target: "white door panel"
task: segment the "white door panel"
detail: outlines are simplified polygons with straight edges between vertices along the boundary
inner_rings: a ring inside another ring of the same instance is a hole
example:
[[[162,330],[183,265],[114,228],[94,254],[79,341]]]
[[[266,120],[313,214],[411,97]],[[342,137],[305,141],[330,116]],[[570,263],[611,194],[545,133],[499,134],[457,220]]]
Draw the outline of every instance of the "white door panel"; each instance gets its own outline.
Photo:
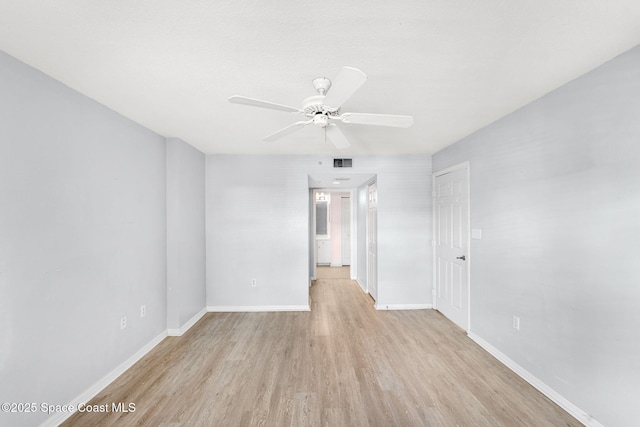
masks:
[[[341,200],[341,259],[342,259],[341,263],[343,266],[347,266],[351,264],[351,200],[349,197],[342,197]]]
[[[368,214],[367,229],[368,251],[367,287],[370,295],[377,301],[377,196],[377,187],[376,183],[371,183],[368,188]]]
[[[447,317],[467,331],[469,327],[468,247],[469,227],[469,220],[468,169],[466,165],[441,174],[436,173],[434,177],[434,212],[435,268],[436,308]]]

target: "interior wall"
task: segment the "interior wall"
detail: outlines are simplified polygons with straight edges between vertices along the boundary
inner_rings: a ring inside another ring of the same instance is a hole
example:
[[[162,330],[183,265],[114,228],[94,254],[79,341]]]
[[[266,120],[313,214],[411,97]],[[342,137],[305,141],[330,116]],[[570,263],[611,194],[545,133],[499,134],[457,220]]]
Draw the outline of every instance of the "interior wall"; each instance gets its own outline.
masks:
[[[482,239],[471,241],[471,331],[493,346],[603,425],[636,426],[640,378],[639,301],[640,243],[640,167],[640,48],[636,48],[433,156],[434,171],[465,161],[470,161],[471,205],[471,227],[482,230]],[[513,315],[520,317],[520,331],[512,327]]]
[[[397,157],[376,157],[371,159],[377,173],[378,205],[377,237],[378,263],[377,308],[411,306],[432,306],[432,253],[431,238],[432,234],[431,187],[432,164],[430,156],[399,156]]]
[[[67,404],[166,330],[166,229],[165,206],[165,139],[145,129],[0,51],[0,290],[0,401]],[[38,413],[0,413],[0,425],[25,426],[40,425],[48,414]],[[127,316],[127,328],[120,330],[121,316]],[[138,316],[143,303],[146,307],[146,317]]]
[[[309,207],[308,174],[334,173],[332,158],[323,156],[264,156],[208,155],[206,169],[207,185],[207,305],[219,309],[236,309],[240,307],[308,307],[308,238]],[[379,301],[389,304],[431,304],[431,246],[427,237],[431,234],[430,188],[431,184],[431,156],[402,156],[392,157],[354,156],[354,167],[349,170],[339,169],[339,175],[368,173],[377,174],[379,183]],[[255,278],[258,286],[252,287],[251,280]],[[366,264],[358,264],[359,272]]]
[[[205,309],[206,296],[205,233],[205,155],[192,146],[177,138],[166,138],[166,170],[167,228],[167,328],[171,331],[181,329]]]
[[[207,155],[206,161],[207,306],[227,310],[240,307],[244,309],[267,307],[274,309],[308,309],[308,217],[309,195],[307,171],[301,165],[285,156],[253,156]],[[256,279],[256,286],[252,286],[252,279]]]

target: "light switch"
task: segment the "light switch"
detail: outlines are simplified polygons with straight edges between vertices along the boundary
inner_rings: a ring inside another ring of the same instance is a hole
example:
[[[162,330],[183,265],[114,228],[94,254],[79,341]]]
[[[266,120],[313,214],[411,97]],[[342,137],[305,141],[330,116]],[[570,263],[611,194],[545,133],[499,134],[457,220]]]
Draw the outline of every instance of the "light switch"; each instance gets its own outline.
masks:
[[[471,228],[471,238],[474,239],[480,240],[482,237],[482,230],[473,228],[472,230]]]

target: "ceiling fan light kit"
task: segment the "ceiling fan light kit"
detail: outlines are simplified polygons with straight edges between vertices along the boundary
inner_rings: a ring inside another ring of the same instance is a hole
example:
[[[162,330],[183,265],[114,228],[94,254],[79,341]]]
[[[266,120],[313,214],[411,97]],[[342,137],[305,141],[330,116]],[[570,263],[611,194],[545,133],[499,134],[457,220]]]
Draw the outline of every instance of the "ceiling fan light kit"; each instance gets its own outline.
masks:
[[[314,116],[313,120],[313,124],[319,127],[324,128],[328,125],[328,116],[320,113],[318,113]]]
[[[264,138],[265,141],[272,142],[300,129],[311,123],[325,130],[325,137],[331,141],[337,149],[349,148],[350,143],[336,124],[329,121],[336,121],[349,124],[401,127],[410,127],[413,123],[413,116],[360,113],[340,113],[340,107],[367,81],[367,76],[361,71],[352,67],[343,67],[332,84],[331,80],[325,77],[317,77],[311,82],[318,94],[308,97],[303,101],[301,109],[271,102],[236,95],[229,98],[229,102],[239,104],[278,110],[307,116],[310,120],[297,122],[278,131]]]

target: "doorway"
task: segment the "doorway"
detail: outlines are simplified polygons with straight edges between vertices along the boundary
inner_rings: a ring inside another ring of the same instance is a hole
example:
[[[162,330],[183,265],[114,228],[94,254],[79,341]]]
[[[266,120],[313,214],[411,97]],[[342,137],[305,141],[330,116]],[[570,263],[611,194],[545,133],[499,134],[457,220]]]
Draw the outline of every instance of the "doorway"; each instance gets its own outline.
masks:
[[[331,206],[325,204],[327,216],[336,214],[331,207],[337,208],[341,222],[340,226],[341,231],[346,229],[348,224],[348,232],[340,234],[340,257],[334,260],[334,268],[348,265],[350,279],[356,281],[364,292],[368,292],[367,280],[368,270],[367,227],[368,210],[367,193],[369,184],[375,181],[376,175],[371,173],[363,174],[347,174],[341,171],[340,175],[334,174],[308,174],[309,194],[309,286],[317,278],[318,256],[321,251],[325,251],[320,257],[321,265],[332,265],[330,250],[332,245],[329,239],[331,231],[330,225],[317,233],[318,219],[326,222],[324,212],[318,212],[316,198],[320,201],[329,202]],[[318,244],[318,235],[325,237],[325,242]],[[334,204],[331,197],[335,194],[339,194]]]
[[[469,271],[469,163],[464,163],[433,174],[433,186],[434,252],[434,307],[448,318],[466,331],[470,329],[470,308]]]

